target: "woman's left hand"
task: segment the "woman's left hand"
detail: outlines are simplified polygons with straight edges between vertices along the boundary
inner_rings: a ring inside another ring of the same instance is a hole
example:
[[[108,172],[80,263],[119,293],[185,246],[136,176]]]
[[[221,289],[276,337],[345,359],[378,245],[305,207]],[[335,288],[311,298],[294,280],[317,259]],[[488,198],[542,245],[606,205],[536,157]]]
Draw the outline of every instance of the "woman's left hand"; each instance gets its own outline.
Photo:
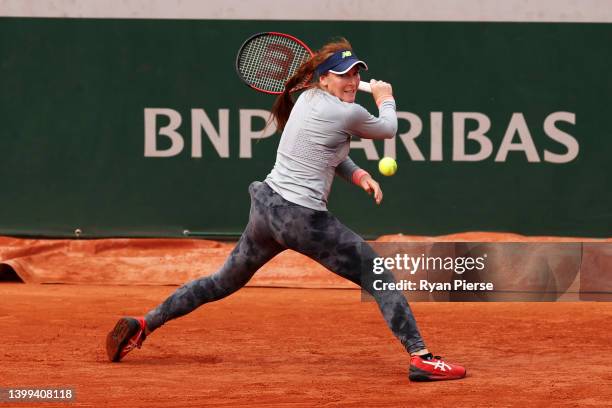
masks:
[[[362,189],[364,189],[368,194],[373,195],[375,200],[377,204],[381,203],[383,198],[383,194],[381,189],[379,183],[374,180],[370,175],[366,174],[367,175],[362,176],[359,183]]]

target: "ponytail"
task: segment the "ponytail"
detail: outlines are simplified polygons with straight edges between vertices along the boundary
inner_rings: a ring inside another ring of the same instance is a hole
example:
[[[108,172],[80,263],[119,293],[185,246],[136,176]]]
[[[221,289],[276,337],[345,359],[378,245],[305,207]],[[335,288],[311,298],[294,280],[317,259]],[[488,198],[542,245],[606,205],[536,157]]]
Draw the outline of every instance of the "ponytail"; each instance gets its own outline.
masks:
[[[290,92],[299,89],[317,87],[318,77],[315,81],[314,75],[315,69],[330,56],[336,52],[342,50],[352,50],[351,44],[345,38],[341,38],[335,41],[326,44],[309,59],[301,65],[293,76],[286,82],[284,91],[276,98],[272,108],[272,115],[271,120],[275,119],[278,132],[283,130],[289,118],[294,102]]]

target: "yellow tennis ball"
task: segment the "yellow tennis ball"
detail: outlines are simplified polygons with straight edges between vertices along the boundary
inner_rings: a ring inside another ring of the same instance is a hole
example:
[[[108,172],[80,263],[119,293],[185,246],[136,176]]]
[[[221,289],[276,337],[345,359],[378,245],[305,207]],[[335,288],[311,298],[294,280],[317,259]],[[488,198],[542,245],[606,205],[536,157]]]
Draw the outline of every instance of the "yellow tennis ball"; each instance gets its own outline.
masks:
[[[385,157],[379,161],[379,163],[378,167],[381,174],[385,176],[391,176],[395,174],[397,170],[397,164],[396,162],[393,158],[389,157]]]

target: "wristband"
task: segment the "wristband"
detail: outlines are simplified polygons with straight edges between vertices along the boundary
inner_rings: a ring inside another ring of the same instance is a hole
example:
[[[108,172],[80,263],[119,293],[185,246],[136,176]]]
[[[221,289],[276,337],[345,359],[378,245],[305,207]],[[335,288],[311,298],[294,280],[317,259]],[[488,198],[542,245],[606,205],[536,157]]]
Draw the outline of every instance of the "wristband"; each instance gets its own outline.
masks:
[[[368,175],[369,177],[369,173],[366,171],[362,169],[358,169],[352,173],[352,180],[353,184],[358,185],[360,185],[360,181],[363,176]]]

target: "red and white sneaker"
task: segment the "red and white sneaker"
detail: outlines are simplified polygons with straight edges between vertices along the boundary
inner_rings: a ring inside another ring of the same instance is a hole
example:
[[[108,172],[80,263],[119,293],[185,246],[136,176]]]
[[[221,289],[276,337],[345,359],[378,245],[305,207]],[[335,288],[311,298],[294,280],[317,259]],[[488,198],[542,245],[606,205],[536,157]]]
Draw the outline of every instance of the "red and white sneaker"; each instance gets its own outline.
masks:
[[[142,342],[146,339],[145,328],[145,322],[143,317],[134,318],[130,317],[122,317],[116,324],[112,331],[107,335],[106,342],[106,349],[108,357],[112,362],[118,362],[126,355],[135,348],[141,348]]]
[[[429,355],[429,358],[423,358],[420,356],[412,356],[410,361],[409,374],[409,379],[412,381],[434,381],[460,379],[466,376],[466,369],[462,366],[445,362],[441,357]]]

